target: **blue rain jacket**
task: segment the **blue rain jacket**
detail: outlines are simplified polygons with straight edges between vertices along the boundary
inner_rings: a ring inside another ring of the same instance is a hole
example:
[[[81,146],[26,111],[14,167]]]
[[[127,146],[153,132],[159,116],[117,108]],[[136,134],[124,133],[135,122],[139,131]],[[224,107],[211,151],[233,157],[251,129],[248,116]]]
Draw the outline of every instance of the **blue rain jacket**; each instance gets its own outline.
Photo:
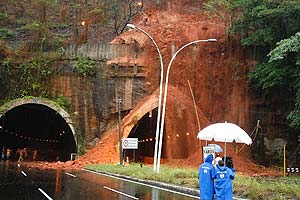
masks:
[[[216,200],[231,200],[233,199],[232,194],[232,181],[234,178],[234,171],[229,168],[225,166],[221,166],[217,165],[216,170],[216,180],[215,184]]]
[[[211,154],[210,154],[205,158],[205,162],[204,163],[200,165],[198,173],[200,189],[200,199],[203,200],[213,200],[214,198],[214,186],[215,170],[214,166],[212,164],[213,159],[213,155]]]

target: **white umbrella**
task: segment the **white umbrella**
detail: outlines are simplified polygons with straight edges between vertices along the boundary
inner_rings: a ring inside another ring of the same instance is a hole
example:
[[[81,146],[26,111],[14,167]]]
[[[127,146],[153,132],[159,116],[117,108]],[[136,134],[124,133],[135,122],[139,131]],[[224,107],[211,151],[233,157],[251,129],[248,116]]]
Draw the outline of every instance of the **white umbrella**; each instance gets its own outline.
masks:
[[[224,155],[226,158],[226,143],[228,142],[232,142],[234,141],[238,143],[244,143],[248,145],[252,144],[252,140],[249,136],[242,128],[235,124],[226,122],[224,123],[218,123],[212,124],[208,126],[203,129],[197,134],[197,138],[201,140],[206,140],[210,141],[213,140],[219,142],[225,142],[225,146]]]

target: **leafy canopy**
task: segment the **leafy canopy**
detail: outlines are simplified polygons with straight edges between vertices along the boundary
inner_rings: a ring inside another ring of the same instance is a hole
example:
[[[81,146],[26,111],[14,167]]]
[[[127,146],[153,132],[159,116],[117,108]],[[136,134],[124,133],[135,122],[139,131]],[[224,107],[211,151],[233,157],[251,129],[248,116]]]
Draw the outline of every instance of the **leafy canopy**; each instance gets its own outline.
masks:
[[[279,40],[285,39],[290,37],[300,30],[300,5],[299,0],[237,0],[235,4],[238,5],[239,9],[235,9],[240,11],[244,14],[239,16],[231,29],[231,31],[240,33],[242,37],[242,43],[245,45],[256,45],[273,48]]]
[[[287,117],[292,127],[296,128],[300,128],[300,52],[300,4],[299,0],[208,0],[203,5],[204,9],[225,21],[225,25],[229,28],[229,33],[233,34],[237,33],[240,34],[242,45],[260,49],[261,58],[258,65],[256,65],[255,69],[248,74],[249,79],[253,86],[264,91],[266,93],[274,93],[278,88],[285,89],[291,92],[293,99],[287,99],[285,100],[294,102],[294,108]]]
[[[286,73],[281,73],[279,78],[286,79],[290,81],[290,85],[287,86],[292,89],[295,93],[295,109],[288,115],[288,119],[292,127],[300,127],[300,31],[294,36],[283,40],[277,43],[277,47],[271,51],[268,55],[270,58],[268,63],[274,63],[274,69],[277,70],[282,67]]]
[[[266,92],[272,92],[279,88],[285,88],[289,90],[294,97],[294,110],[292,110],[288,116],[291,126],[295,128],[300,128],[300,44],[300,5],[299,0],[238,0],[234,2],[239,4],[239,10],[243,13],[235,22],[231,28],[231,33],[240,33],[242,44],[246,46],[259,46],[267,52],[253,71],[249,72],[249,79],[254,86],[263,90]]]

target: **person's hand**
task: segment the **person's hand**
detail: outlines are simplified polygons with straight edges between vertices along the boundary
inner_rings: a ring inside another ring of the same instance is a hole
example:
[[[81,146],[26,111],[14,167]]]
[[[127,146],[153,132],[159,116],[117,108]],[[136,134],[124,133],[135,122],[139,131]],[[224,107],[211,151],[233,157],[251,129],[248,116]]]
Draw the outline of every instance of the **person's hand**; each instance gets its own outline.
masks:
[[[231,171],[234,172],[237,170],[233,167],[229,169],[233,170]]]

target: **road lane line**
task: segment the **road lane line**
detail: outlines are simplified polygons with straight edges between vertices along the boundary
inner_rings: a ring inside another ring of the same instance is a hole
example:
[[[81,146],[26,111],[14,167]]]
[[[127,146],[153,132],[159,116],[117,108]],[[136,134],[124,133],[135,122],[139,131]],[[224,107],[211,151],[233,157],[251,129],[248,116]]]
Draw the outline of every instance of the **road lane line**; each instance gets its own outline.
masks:
[[[137,184],[150,187],[162,190],[173,193],[178,194],[183,196],[187,196],[192,198],[199,199],[199,196],[196,196],[180,192],[172,190],[167,189],[165,188],[152,185],[144,183],[134,181],[118,177],[105,174],[101,173],[86,169],[83,169],[83,170],[94,173],[113,178],[125,181]]]
[[[49,200],[53,200],[49,195],[40,188],[37,189]]]
[[[27,175],[22,169],[21,173],[26,177]]]
[[[175,191],[160,187],[148,184],[139,182],[126,179],[115,176],[113,176],[106,174],[94,171],[93,170],[83,169],[85,171],[101,175],[117,179],[133,183],[154,188],[162,190],[169,192],[174,193],[181,195],[186,196],[197,199],[199,199],[199,196],[196,196],[180,192]],[[250,199],[246,199],[237,197],[233,197],[234,200],[248,200]]]
[[[136,200],[140,199],[138,198],[125,193],[119,191],[105,186],[102,187],[108,190],[112,191],[125,196]]]
[[[76,176],[70,173],[66,172],[65,174],[70,175],[68,176],[76,177]]]

